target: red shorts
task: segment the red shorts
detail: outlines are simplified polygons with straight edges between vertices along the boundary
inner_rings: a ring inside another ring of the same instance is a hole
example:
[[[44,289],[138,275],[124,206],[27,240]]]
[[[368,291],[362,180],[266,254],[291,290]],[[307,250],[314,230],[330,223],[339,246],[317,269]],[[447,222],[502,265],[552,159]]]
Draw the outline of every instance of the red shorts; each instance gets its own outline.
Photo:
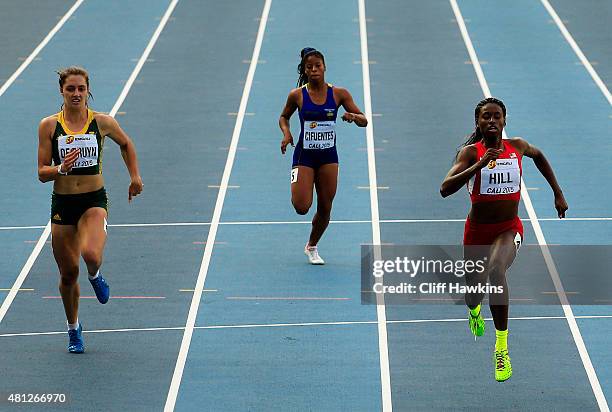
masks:
[[[516,244],[517,251],[523,240],[523,224],[518,216],[513,219],[499,223],[487,224],[471,222],[469,218],[466,220],[464,232],[464,245],[491,245],[500,234],[507,231],[513,231],[515,246]]]

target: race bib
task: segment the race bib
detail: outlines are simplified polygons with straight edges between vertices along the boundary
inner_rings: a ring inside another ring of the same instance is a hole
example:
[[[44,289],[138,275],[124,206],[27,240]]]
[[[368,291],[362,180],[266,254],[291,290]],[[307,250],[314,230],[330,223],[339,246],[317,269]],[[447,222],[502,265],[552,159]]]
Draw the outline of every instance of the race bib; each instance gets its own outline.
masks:
[[[510,159],[498,159],[490,161],[488,165],[481,169],[480,192],[481,195],[496,195],[516,193],[520,191],[520,171],[518,161],[515,157]]]
[[[99,149],[97,140],[95,134],[80,134],[76,135],[58,136],[58,148],[60,161],[63,162],[68,153],[74,149],[80,150],[80,154],[78,160],[73,164],[73,169],[94,166],[98,165],[98,159]]]
[[[335,146],[335,121],[305,121],[303,127],[304,132],[303,141],[303,149],[327,149]]]
[[[296,167],[291,170],[291,178],[290,183],[294,183],[297,182],[298,178],[299,169]]]

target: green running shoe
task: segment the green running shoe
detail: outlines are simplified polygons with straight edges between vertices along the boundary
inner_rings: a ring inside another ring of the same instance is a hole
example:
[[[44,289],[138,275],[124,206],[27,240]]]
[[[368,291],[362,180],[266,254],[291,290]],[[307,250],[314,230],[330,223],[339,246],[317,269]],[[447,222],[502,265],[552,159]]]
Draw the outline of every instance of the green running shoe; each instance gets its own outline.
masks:
[[[480,310],[479,311],[477,316],[473,316],[470,310],[468,308],[469,323],[470,329],[476,338],[477,337],[483,336],[485,331],[485,323]]]
[[[503,350],[499,351],[495,350],[493,358],[494,364],[494,369],[495,377],[496,381],[501,382],[508,380],[512,375],[512,367],[510,362],[510,358],[507,350]]]

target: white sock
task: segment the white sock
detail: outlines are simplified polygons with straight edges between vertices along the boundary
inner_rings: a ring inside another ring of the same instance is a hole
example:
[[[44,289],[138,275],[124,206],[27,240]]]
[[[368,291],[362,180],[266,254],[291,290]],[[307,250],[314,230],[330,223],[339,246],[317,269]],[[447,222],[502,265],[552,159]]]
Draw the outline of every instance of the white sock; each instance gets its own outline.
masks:
[[[68,328],[70,330],[74,330],[78,329],[79,324],[78,317],[76,321],[74,324],[71,324],[67,322]]]
[[[88,274],[89,281],[90,280],[95,280],[98,276],[100,273],[100,271],[98,270],[95,275],[91,276],[93,275]]]

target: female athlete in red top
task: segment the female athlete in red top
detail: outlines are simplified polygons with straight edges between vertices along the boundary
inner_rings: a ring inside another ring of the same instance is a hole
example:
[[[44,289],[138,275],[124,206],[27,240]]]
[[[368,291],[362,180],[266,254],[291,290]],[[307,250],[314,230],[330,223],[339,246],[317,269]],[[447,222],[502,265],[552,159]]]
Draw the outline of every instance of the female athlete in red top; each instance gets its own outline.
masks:
[[[460,150],[453,165],[441,185],[440,194],[446,197],[458,191],[463,185],[467,185],[472,204],[465,226],[464,245],[486,245],[487,270],[482,273],[473,273],[465,278],[469,285],[485,284],[487,277],[492,286],[503,286],[503,299],[490,297],[490,306],[497,335],[494,359],[496,381],[506,381],[512,373],[507,347],[508,304],[506,271],[512,263],[523,239],[523,227],[517,213],[520,197],[523,155],[532,158],[536,166],[552,188],[559,218],[563,218],[568,207],[549,163],[541,151],[520,138],[502,139],[502,131],[506,124],[506,108],[502,101],[491,97],[480,101],[475,109],[476,128]],[[485,324],[480,312],[480,304],[485,294],[466,294],[466,302],[469,308],[470,329],[476,337],[484,334]],[[466,260],[483,258],[480,248],[464,247]]]

